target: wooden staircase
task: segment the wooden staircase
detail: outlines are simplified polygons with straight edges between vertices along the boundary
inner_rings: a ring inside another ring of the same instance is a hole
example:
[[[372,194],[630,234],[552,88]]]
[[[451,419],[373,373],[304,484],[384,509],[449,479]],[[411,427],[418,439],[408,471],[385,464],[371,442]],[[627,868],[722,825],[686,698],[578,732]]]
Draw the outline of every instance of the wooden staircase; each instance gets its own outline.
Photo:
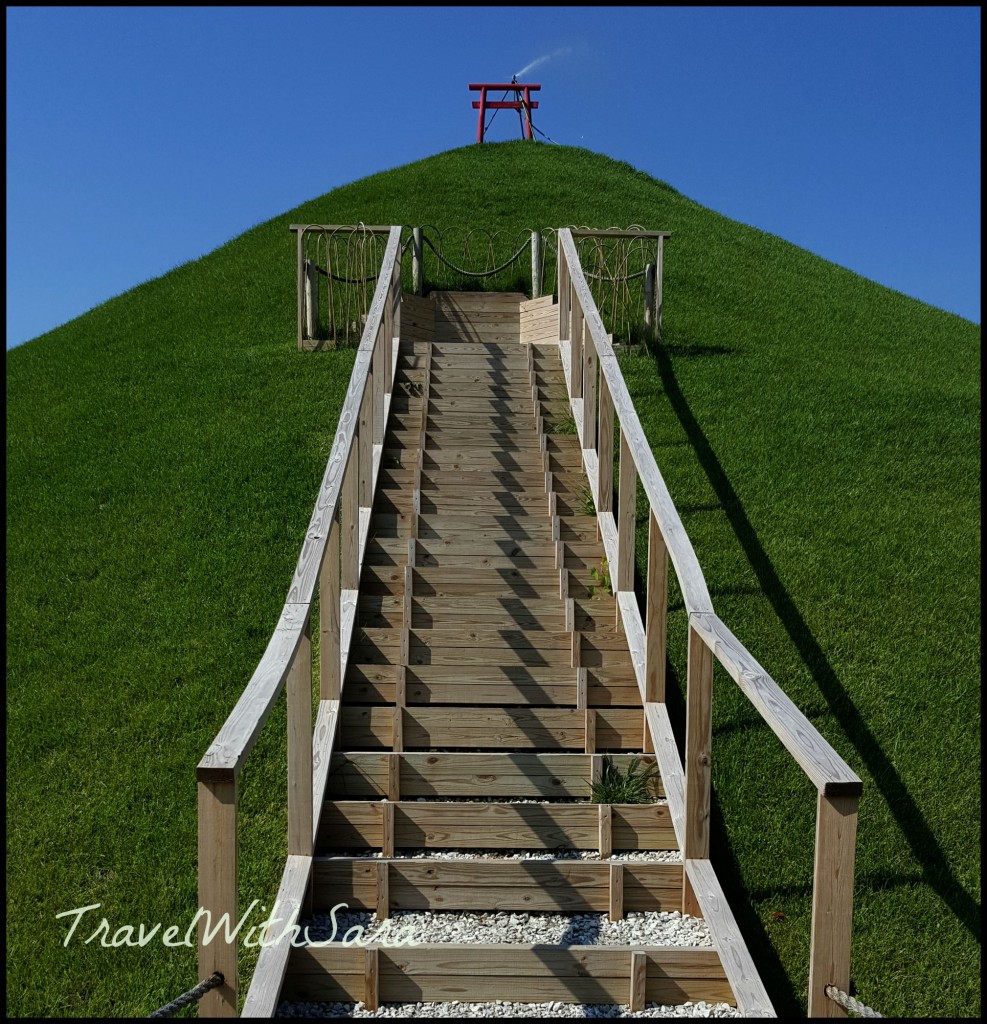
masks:
[[[611,859],[621,851],[678,849],[666,802],[614,805],[590,802],[591,783],[602,775],[605,754],[620,768],[642,752],[647,728],[633,666],[619,619],[568,404],[558,348],[519,345],[519,294],[434,293],[427,302],[406,303],[404,332],[360,586],[357,626],[344,685],[339,731],[315,848],[313,911],[326,913],[340,902],[385,919],[397,910],[599,913],[617,921],[630,911],[682,911],[683,864]],[[291,953],[282,1000],[389,1002],[442,1000],[615,1003],[641,1010],[646,1003],[735,1000],[714,948],[427,943],[410,948],[298,948]],[[595,850],[595,859],[489,860],[490,852]],[[470,859],[409,858],[410,851],[475,851]]]
[[[487,1002],[621,1004],[637,1012],[649,1002],[727,1001],[744,1017],[775,1014],[711,864],[712,673],[718,663],[804,772],[816,810],[808,995],[809,1016],[846,1016],[830,992],[849,989],[854,852],[861,781],[717,614],[704,575],[641,425],[568,228],[557,229],[557,298],[487,293],[434,293],[426,299],[403,293],[402,257],[411,247],[413,282],[422,240],[416,234],[402,247],[402,227],[296,225],[299,348],[313,273],[303,260],[305,232],[386,233],[387,243],[325,471],[282,612],[255,671],[198,765],[199,976],[212,985],[198,1004],[201,1017],[298,1015],[305,1002]],[[263,928],[260,952],[241,1008],[239,938],[210,939],[223,923],[240,921],[239,777],[282,692],[286,693],[287,854],[275,905],[283,930]],[[531,932],[502,933],[503,942],[459,942],[432,928],[419,944],[298,943],[293,921],[314,921],[341,903],[382,929],[405,915],[494,914],[550,915],[554,925],[592,914],[600,942],[573,925],[571,936],[525,944]],[[669,583],[674,572],[685,630],[684,752],[673,737],[665,696]],[[594,803],[593,782],[636,756],[660,767],[648,803]],[[673,911],[691,934],[637,928],[657,913]],[[647,560],[636,556],[642,496],[647,524]],[[638,235],[609,229],[575,235]]]

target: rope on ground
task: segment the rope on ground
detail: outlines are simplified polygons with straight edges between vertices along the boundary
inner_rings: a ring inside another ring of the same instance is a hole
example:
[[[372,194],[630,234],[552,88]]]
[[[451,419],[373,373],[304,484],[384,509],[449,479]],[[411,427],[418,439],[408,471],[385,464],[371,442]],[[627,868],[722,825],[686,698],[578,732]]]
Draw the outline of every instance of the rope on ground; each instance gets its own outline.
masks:
[[[198,1001],[210,990],[223,984],[225,980],[224,975],[220,972],[214,972],[209,978],[162,1007],[148,1015],[148,1018],[161,1018],[171,1016],[180,1010]]]
[[[447,260],[426,235],[424,240],[432,250],[440,261],[452,270],[465,276],[478,278],[489,277],[501,272],[517,260],[529,247],[529,242],[523,243],[516,253],[500,266],[488,271],[480,272],[472,272],[459,267]]]
[[[836,987],[831,985],[825,987],[825,994],[837,1003],[849,1011],[868,1018],[883,1018],[884,1015],[867,1006]]]

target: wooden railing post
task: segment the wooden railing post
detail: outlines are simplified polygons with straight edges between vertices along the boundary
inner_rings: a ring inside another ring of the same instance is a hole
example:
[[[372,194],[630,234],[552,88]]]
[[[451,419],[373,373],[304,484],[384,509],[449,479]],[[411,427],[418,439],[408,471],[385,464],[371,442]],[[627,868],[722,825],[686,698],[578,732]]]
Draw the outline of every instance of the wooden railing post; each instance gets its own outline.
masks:
[[[312,728],[312,664],[311,615],[306,614],[305,625],[287,680],[288,840],[288,855],[312,856],[313,816]]]
[[[319,585],[320,633],[319,657],[320,685],[320,700],[339,700],[341,695],[341,683],[340,592],[341,586],[340,545],[341,522],[334,517],[331,522],[326,554],[321,568]]]
[[[685,764],[684,769],[684,835],[683,860],[709,860],[710,849],[712,699],[713,653],[690,621],[688,633]],[[686,882],[683,892],[683,913],[701,917],[690,886]]]
[[[531,298],[539,298],[541,294],[542,266],[542,237],[539,231],[535,230],[531,232],[531,279],[532,281],[531,292]]]
[[[359,467],[360,455],[360,447],[358,437],[354,436],[345,468],[341,491],[341,528],[342,532],[341,555],[341,589],[354,590],[358,588],[360,563],[359,540],[360,471]]]
[[[633,591],[634,585],[635,528],[637,488],[636,471],[630,447],[622,428],[620,443],[618,510],[617,525],[617,564],[614,568],[613,587],[615,593],[622,591]]]
[[[559,337],[560,341],[568,339],[568,333],[570,329],[570,298],[569,275],[567,261],[560,244],[557,263],[559,322]]]
[[[384,358],[384,325],[379,329],[372,356],[372,379],[369,384],[372,398],[373,430],[373,444],[382,444],[384,435],[384,385],[385,381]]]
[[[303,306],[303,271],[304,251],[303,246],[304,228],[296,226],[296,282],[297,332],[297,346],[300,352],[303,348],[304,315]]]
[[[655,291],[656,265],[650,263],[645,266],[644,275],[644,319],[646,335],[649,342],[655,338]]]
[[[596,450],[597,442],[597,371],[598,357],[588,322],[583,319],[582,361],[583,421],[582,449]]]
[[[646,616],[645,681],[645,702],[665,702],[667,593],[668,575],[668,553],[654,509],[649,514],[649,537]]]
[[[217,971],[224,975],[224,985],[208,991],[199,1004],[199,1015],[205,1017],[237,1017],[237,941],[226,942],[226,928],[217,926],[225,913],[231,935],[238,919],[237,900],[237,781],[235,770],[203,769],[198,770],[198,889],[199,909],[208,913],[200,916],[198,924],[199,980],[204,981]],[[204,946],[204,937],[207,926],[213,934],[209,943]]]
[[[413,287],[415,296],[422,296],[424,287],[423,282],[423,236],[421,227],[413,227],[412,232],[412,265]]]
[[[571,343],[570,353],[571,379],[571,392],[573,398],[578,398],[583,396],[582,380],[583,376],[583,344],[584,314],[578,298],[572,290],[570,281],[571,298],[570,303],[570,318],[569,335]]]
[[[372,358],[361,401],[358,431],[356,440],[359,450],[356,467],[359,481],[359,504],[361,508],[371,507],[372,497],[372,452],[374,372]]]
[[[818,796],[809,975],[808,1011],[810,1017],[847,1017],[846,1010],[825,994],[825,988],[831,984],[845,992],[849,992],[855,850],[859,796],[831,796],[820,792]]]
[[[305,338],[310,339],[317,339],[319,332],[319,277],[317,264],[308,260],[304,260],[304,310]]]
[[[664,237],[659,236],[657,247],[657,260],[655,272],[655,295],[654,299],[655,309],[655,341],[659,344],[662,340],[662,318],[663,296],[663,247]]]
[[[597,514],[601,516],[606,513],[611,513],[613,489],[614,429],[614,405],[605,375],[601,372],[599,382],[598,462]]]

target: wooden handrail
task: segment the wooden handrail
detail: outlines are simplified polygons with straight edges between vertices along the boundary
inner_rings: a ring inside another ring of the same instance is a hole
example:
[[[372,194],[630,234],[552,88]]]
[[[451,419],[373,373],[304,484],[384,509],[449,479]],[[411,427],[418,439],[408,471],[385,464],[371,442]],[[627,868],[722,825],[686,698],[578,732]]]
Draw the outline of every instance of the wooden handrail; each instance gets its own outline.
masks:
[[[818,790],[808,1012],[813,1016],[847,1016],[844,1010],[824,994],[827,984],[846,989],[849,979],[854,852],[861,780],[715,613],[702,569],[648,444],[607,333],[585,277],[573,239],[585,232],[558,230],[559,343],[572,412],[581,441],[584,465],[597,510],[601,537],[614,573],[616,599],[642,696],[650,743],[659,759],[672,819],[686,866],[682,909],[692,913],[705,913],[718,944],[736,943],[733,918],[716,910],[708,883],[710,797],[713,657],[721,663]],[[665,621],[667,609],[667,559],[675,569],[689,619],[685,765],[681,765],[664,705]],[[646,624],[642,622],[633,589],[634,530],[638,479],[650,504]],[[738,961],[731,969],[738,1006],[756,1014],[759,1000],[743,994],[750,971]],[[620,427],[618,514],[612,510],[613,416]]]
[[[247,686],[198,765],[199,815],[199,902],[213,928],[227,914],[233,926],[237,919],[237,787],[239,773],[287,680],[288,697],[288,863],[278,899],[304,909],[310,885],[312,853],[338,715],[340,684],[349,652],[356,607],[356,589],[382,451],[383,429],[390,404],[396,355],[394,335],[400,324],[400,227],[388,227],[389,238],[326,467],[286,599],[270,641]],[[200,1016],[237,1016],[237,941],[226,942],[223,929],[207,946],[203,941],[206,918],[199,920],[199,974],[203,979],[220,970],[225,983],[204,996],[199,1007]],[[264,975],[249,1009],[270,1009],[281,982],[274,977],[286,959],[280,944],[263,948],[256,975]],[[317,586],[321,596],[322,632],[334,635],[320,650],[320,698],[314,736],[312,724],[312,605]]]

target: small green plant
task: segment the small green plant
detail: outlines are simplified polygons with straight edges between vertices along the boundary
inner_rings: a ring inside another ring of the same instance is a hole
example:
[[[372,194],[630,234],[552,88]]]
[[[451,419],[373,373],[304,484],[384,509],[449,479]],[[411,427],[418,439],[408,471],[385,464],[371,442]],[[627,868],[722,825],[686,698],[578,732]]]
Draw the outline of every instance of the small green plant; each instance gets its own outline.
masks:
[[[590,576],[594,583],[589,589],[591,597],[595,597],[597,585],[601,588],[608,594],[612,596],[613,592],[613,588],[609,568],[608,559],[602,558],[599,570],[595,567],[590,569]]]
[[[583,483],[578,492],[576,505],[580,513],[587,516],[594,516],[596,511],[591,489],[588,484]]]
[[[657,762],[644,764],[641,758],[633,757],[628,763],[626,773],[622,773],[610,756],[604,758],[601,778],[592,784],[591,797],[593,802],[610,804],[629,803],[638,804],[652,802],[654,798],[653,787],[653,780],[658,776],[659,770]]]
[[[550,425],[550,433],[562,435],[576,435],[577,432],[576,423],[571,412],[566,412],[552,421]]]

